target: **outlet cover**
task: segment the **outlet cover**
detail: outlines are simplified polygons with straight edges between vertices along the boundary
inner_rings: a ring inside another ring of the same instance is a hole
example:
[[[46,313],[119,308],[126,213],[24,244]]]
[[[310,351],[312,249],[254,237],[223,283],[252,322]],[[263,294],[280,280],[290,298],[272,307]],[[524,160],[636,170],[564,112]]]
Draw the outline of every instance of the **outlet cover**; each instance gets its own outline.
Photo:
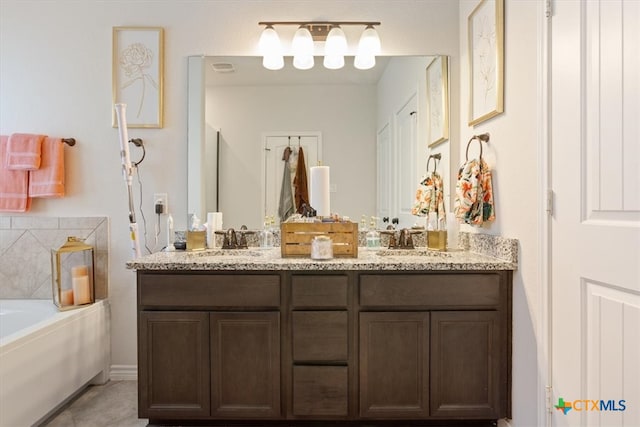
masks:
[[[167,193],[154,193],[153,200],[153,212],[155,212],[155,205],[159,203],[163,205],[163,209],[162,214],[166,214],[169,212],[168,207],[168,197]]]

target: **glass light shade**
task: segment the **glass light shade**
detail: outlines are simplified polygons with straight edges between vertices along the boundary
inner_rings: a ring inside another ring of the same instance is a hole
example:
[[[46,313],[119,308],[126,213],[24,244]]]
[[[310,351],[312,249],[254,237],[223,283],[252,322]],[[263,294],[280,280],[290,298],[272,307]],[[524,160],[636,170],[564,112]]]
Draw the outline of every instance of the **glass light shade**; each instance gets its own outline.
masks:
[[[370,69],[374,67],[376,62],[375,57],[376,56],[370,55],[363,55],[357,54],[354,60],[354,64],[355,68],[362,70],[365,70]]]
[[[267,26],[262,33],[259,42],[259,49],[263,57],[263,66],[268,69],[273,70],[277,70],[283,68],[284,62],[282,51],[282,46],[278,34],[271,26]]]
[[[300,27],[295,34],[292,42],[293,64],[296,69],[306,70],[312,68],[314,65],[314,59],[313,55],[314,51],[314,44],[312,36],[307,27]]]
[[[372,26],[368,26],[363,32],[360,38],[359,42],[357,55],[372,56],[379,55],[381,51],[381,45],[379,37],[376,30]]]
[[[345,35],[343,31],[340,27],[333,27],[329,32],[326,39],[325,46],[325,57],[330,56],[344,56],[347,52],[347,43]]]
[[[300,27],[296,32],[293,39],[292,44],[292,52],[294,56],[300,55],[303,56],[313,56],[314,50],[314,44],[312,36],[308,28],[304,27]]]
[[[263,31],[260,37],[259,42],[259,47],[260,53],[264,56],[277,53],[280,54],[282,53],[282,48],[279,36],[273,27],[267,26]]]
[[[313,68],[314,64],[314,58],[312,55],[304,56],[296,55],[298,56],[294,56],[293,61],[293,66],[297,69],[303,70],[307,70]]]
[[[278,70],[283,68],[284,66],[284,59],[282,55],[267,55],[263,57],[263,65],[266,69],[273,70]]]
[[[327,55],[324,58],[323,64],[325,68],[330,69],[339,69],[343,67],[344,65],[344,56],[340,55],[335,55],[331,56]]]

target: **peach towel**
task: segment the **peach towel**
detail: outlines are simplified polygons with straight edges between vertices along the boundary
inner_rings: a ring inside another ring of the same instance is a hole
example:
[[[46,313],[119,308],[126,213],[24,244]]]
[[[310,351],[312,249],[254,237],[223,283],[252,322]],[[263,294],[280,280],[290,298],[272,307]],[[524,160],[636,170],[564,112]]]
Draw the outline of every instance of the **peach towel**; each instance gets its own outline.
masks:
[[[29,172],[25,170],[8,170],[6,164],[8,136],[0,136],[0,212],[27,212],[30,208],[31,200],[28,196],[28,176]]]
[[[65,195],[64,176],[64,148],[61,138],[56,138],[46,137],[42,143],[40,168],[29,172],[29,186],[28,193],[29,197],[62,197]]]
[[[39,168],[41,163],[41,145],[46,136],[42,135],[26,134],[17,133],[9,136],[7,146],[6,165],[9,170],[35,170]]]

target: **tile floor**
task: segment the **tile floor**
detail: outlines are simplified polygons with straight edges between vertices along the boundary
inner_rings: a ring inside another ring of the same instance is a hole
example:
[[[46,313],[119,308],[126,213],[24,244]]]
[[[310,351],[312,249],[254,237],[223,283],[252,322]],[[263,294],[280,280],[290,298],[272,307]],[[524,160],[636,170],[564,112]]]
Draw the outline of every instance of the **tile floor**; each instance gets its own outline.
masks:
[[[138,419],[137,412],[137,381],[110,381],[104,385],[90,386],[81,394],[56,414],[43,423],[42,426],[53,427],[138,427],[146,426],[148,422],[146,419]]]

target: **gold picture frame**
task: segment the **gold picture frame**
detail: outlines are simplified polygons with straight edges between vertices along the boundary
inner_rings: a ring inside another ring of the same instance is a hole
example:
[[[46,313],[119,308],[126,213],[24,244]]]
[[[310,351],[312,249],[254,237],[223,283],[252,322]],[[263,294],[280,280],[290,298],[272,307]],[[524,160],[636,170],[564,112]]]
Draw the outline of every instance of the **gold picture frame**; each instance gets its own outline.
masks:
[[[470,83],[469,106],[469,126],[473,126],[504,112],[504,81],[503,77],[504,67],[504,0],[481,0],[468,17],[468,50]]]
[[[449,139],[449,111],[448,56],[441,55],[436,57],[428,64],[426,71],[427,83],[426,87],[428,108],[428,146],[433,147]]]
[[[127,104],[126,116],[128,128],[163,128],[163,88],[164,40],[163,27],[113,27],[112,32],[113,47],[112,52],[112,83],[113,105],[120,103]],[[117,121],[114,109],[112,107],[112,126],[117,128]]]

